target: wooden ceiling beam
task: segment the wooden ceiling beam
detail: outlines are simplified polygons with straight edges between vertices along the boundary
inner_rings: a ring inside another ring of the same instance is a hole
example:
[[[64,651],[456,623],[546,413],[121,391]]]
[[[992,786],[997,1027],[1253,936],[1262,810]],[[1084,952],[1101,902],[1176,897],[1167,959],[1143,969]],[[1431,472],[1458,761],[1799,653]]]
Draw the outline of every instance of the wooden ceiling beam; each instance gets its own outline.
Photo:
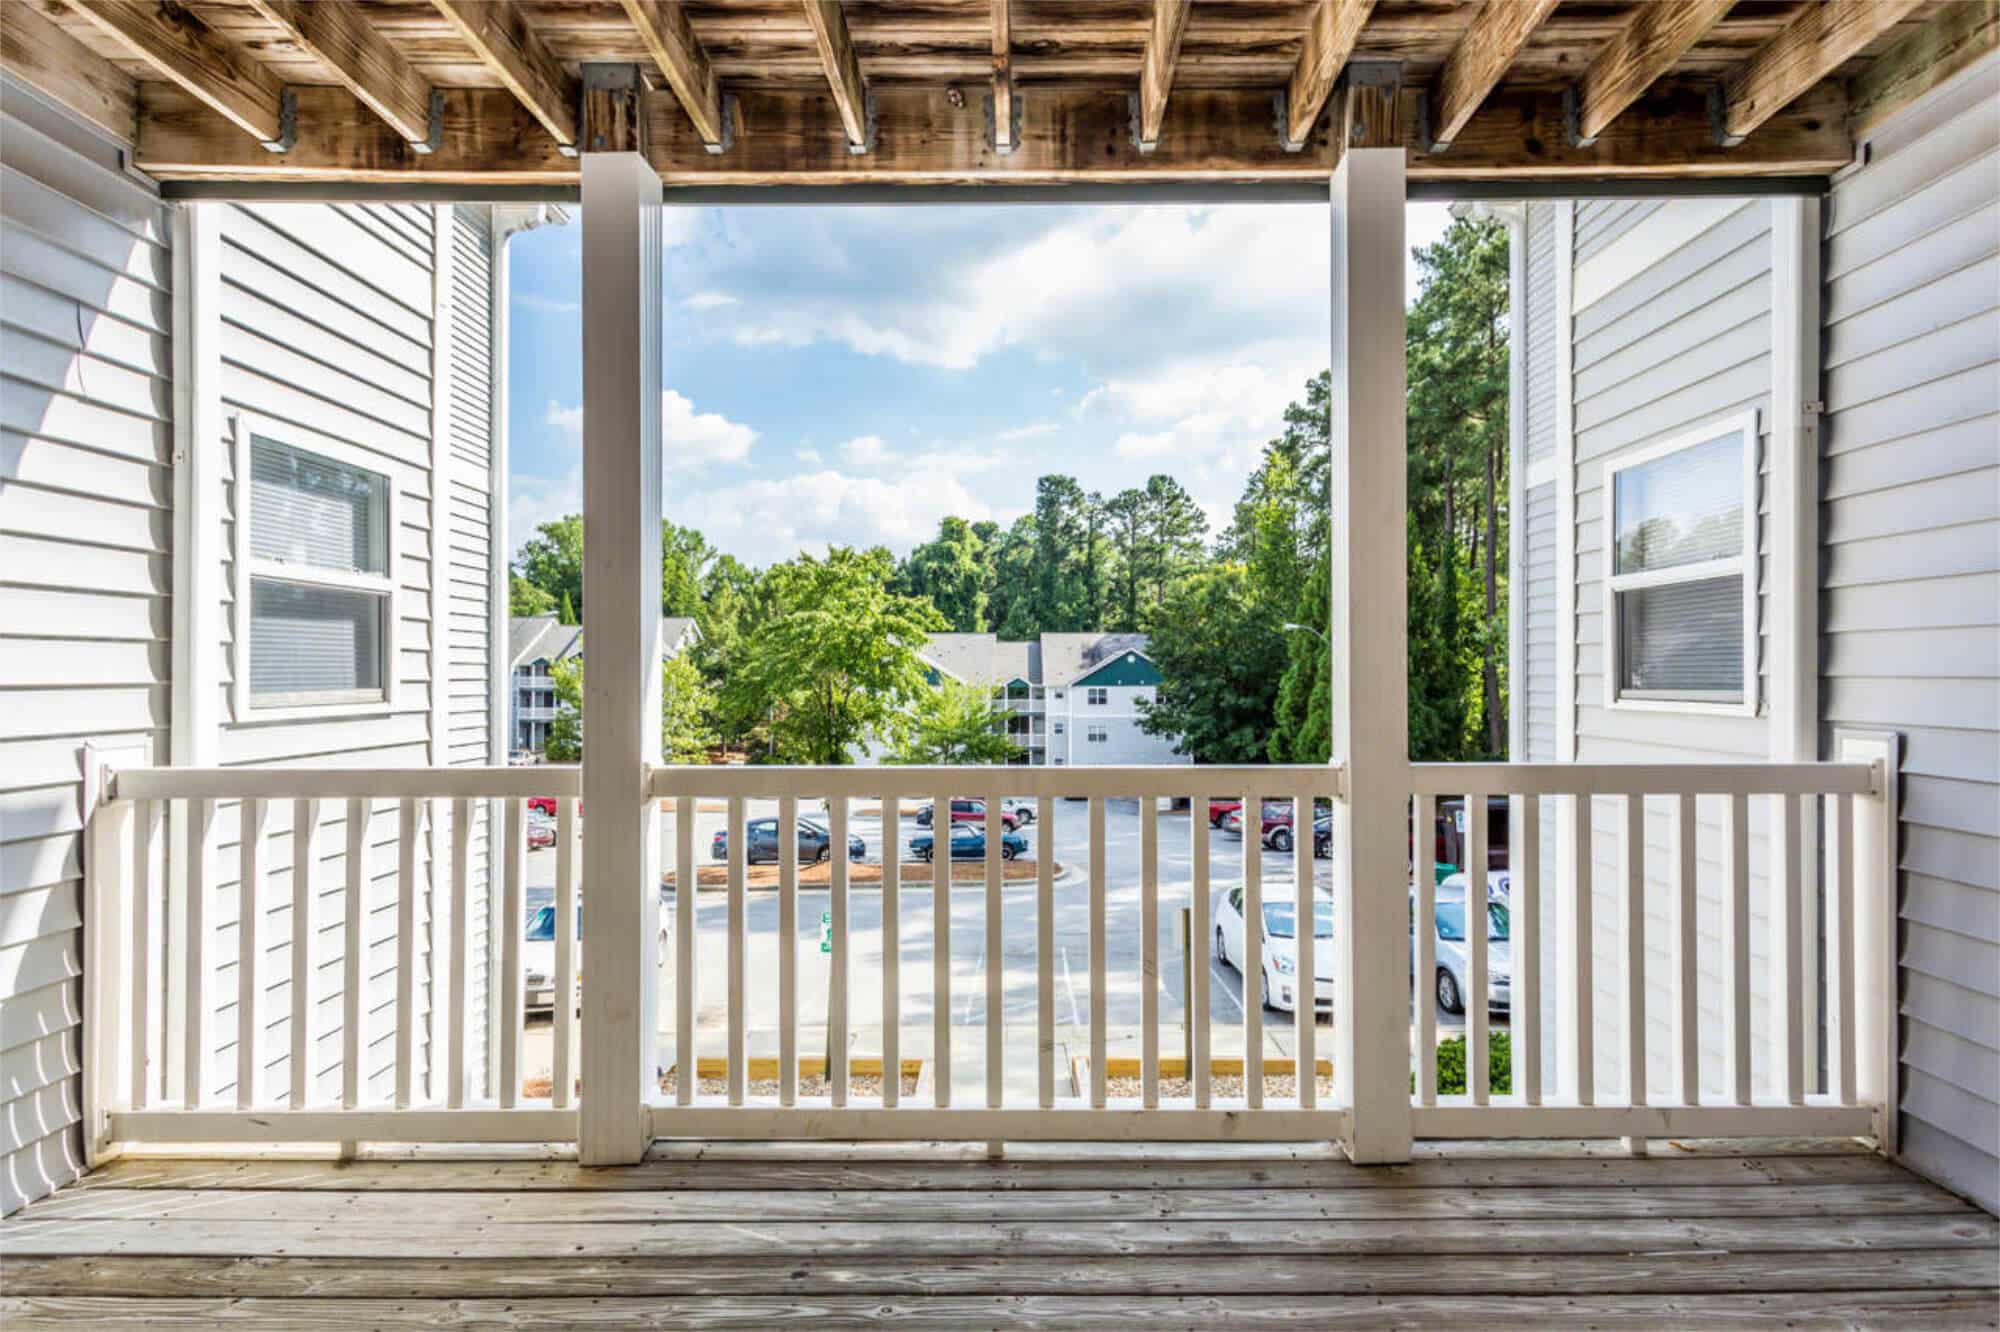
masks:
[[[1155,0],[1149,31],[1141,65],[1138,123],[1135,127],[1136,145],[1141,152],[1155,151],[1191,9],[1191,0]]]
[[[1559,0],[1487,0],[1431,82],[1427,96],[1426,128],[1436,152],[1449,145],[1508,71],[1516,56],[1556,6]]]
[[[1388,121],[1380,104],[1372,121],[1363,102],[1341,112],[1340,129],[1319,128],[1301,150],[1287,152],[1272,132],[1269,93],[1181,88],[1168,107],[1158,150],[1141,155],[1131,142],[1129,92],[1115,88],[1041,90],[1022,101],[1022,134],[1013,154],[1000,157],[989,144],[983,109],[940,88],[888,86],[876,90],[877,144],[868,155],[850,155],[831,99],[817,90],[742,91],[733,97],[742,130],[729,154],[712,156],[684,114],[657,95],[645,109],[649,155],[667,185],[1005,184],[1233,180],[1325,181],[1355,123],[1408,149],[1411,180],[1639,179],[1826,174],[1851,160],[1844,93],[1824,85],[1774,115],[1737,149],[1721,148],[1709,133],[1706,85],[1668,83],[1656,89],[1586,149],[1562,139],[1563,97],[1556,91],[1497,90],[1469,120],[1447,154],[1426,155],[1415,142],[1417,89],[1404,88]],[[503,89],[444,88],[443,140],[435,153],[420,157],[344,88],[298,87],[300,139],[289,155],[266,154],[221,116],[175,85],[143,84],[136,165],[163,179],[575,184],[578,162],[561,154],[530,113]]]
[[[248,0],[250,7],[330,70],[352,93],[384,119],[416,152],[429,152],[437,128],[432,123],[433,90],[428,79],[416,71],[370,23],[358,6],[345,0]]]
[[[292,141],[292,125],[286,111],[286,89],[244,47],[218,34],[194,14],[170,0],[69,0],[71,9],[165,79],[178,86],[272,152],[283,152]]]
[[[579,89],[562,64],[553,57],[512,0],[432,0],[435,7],[478,58],[554,140],[559,150],[574,154],[579,141],[578,115]]]
[[[872,136],[869,124],[868,88],[847,24],[844,12],[837,0],[804,0],[804,10],[811,26],[833,99],[843,125],[850,153],[866,153],[871,146]]]
[[[994,151],[1002,156],[1011,153],[1014,145],[1014,93],[1011,58],[1012,49],[1011,0],[991,0],[991,50],[993,63],[991,101]]]
[[[626,13],[708,151],[721,154],[733,137],[719,80],[680,3],[663,0],[621,0]]]
[[[1307,141],[1375,5],[1375,0],[1320,0],[1313,14],[1301,53],[1290,79],[1286,95],[1284,145],[1297,152]]]
[[[1596,54],[1571,93],[1572,116],[1568,136],[1573,144],[1589,145],[1612,121],[1664,75],[1730,10],[1736,0],[1652,0],[1636,6],[1622,29]]]
[[[138,128],[138,99],[136,79],[79,41],[32,3],[0,3],[0,68],[127,146],[135,141]]]
[[[1923,0],[1820,0],[1806,6],[1786,28],[1725,79],[1716,96],[1715,134],[1727,146],[1741,142],[1761,125],[1927,1]]]

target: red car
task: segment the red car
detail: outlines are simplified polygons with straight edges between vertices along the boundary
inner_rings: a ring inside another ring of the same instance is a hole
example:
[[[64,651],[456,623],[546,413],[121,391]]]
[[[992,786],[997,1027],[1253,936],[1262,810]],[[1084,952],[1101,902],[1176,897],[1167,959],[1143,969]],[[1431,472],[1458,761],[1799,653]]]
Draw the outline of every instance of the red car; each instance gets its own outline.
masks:
[[[529,797],[526,802],[527,811],[541,813],[551,818],[557,817],[557,799],[552,797]],[[582,811],[581,801],[577,811],[580,818]]]
[[[951,822],[955,824],[963,822],[983,822],[986,816],[985,801],[977,799],[956,798],[951,801]],[[919,808],[914,818],[918,826],[931,827],[934,817],[933,807],[928,805]],[[1015,811],[1002,809],[1001,820],[1005,832],[1016,831],[1020,820]]]
[[[1223,828],[1227,816],[1240,810],[1243,801],[1237,797],[1212,797],[1209,802],[1208,815],[1211,827]],[[1286,823],[1290,823],[1290,802],[1279,802],[1276,798],[1266,797],[1264,801],[1267,813],[1278,803],[1282,803],[1286,811]]]
[[[1290,851],[1292,844],[1293,804],[1290,800],[1267,799],[1262,802],[1262,814],[1260,840],[1264,845],[1280,852]],[[1223,830],[1242,834],[1243,826],[1240,809],[1228,811],[1222,818]]]

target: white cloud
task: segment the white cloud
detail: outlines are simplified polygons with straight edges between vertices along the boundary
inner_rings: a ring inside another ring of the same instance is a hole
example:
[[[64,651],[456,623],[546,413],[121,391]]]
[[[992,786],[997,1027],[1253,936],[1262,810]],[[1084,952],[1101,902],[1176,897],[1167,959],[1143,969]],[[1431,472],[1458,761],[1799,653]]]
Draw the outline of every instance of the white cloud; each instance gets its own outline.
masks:
[[[696,412],[693,402],[673,389],[662,392],[662,423],[663,465],[670,470],[743,462],[758,437],[756,430],[713,412]],[[580,405],[566,407],[554,401],[548,403],[543,422],[559,431],[573,448],[581,445],[585,411]]]
[[[1001,515],[953,471],[941,469],[906,471],[893,478],[858,476],[830,469],[746,480],[699,496],[704,534],[720,547],[758,564],[785,559],[802,549],[817,552],[832,544],[861,547],[881,544],[902,553],[934,535],[939,520],[948,513],[976,521]]]
[[[723,308],[739,304],[738,298],[725,292],[705,290],[696,293],[682,302],[684,308],[697,311]]]
[[[544,314],[570,316],[580,314],[581,306],[579,301],[547,297],[531,293],[517,292],[512,296],[514,302],[525,309]]]
[[[581,466],[573,466],[565,474],[553,478],[514,473],[509,477],[508,514],[508,541],[516,553],[524,542],[533,536],[541,524],[572,513],[581,513]]]
[[[871,434],[854,438],[841,445],[839,452],[842,461],[854,466],[877,466],[897,461],[897,456],[880,436]]]
[[[802,448],[795,451],[795,456],[798,461],[809,465],[818,466],[824,461],[818,450],[809,448]]]
[[[1053,433],[1061,428],[1057,422],[1041,422],[1000,431],[994,438],[1001,442],[1017,442],[1040,437]]]

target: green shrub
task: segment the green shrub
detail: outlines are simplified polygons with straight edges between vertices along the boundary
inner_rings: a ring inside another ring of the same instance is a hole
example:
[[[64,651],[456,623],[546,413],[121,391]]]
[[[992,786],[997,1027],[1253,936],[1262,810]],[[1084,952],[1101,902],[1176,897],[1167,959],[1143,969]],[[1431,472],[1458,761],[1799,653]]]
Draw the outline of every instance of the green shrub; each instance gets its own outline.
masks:
[[[1437,1050],[1437,1091],[1439,1095],[1462,1094],[1468,1091],[1466,1073],[1466,1039],[1462,1036],[1455,1036],[1440,1043]],[[1511,1092],[1511,1044],[1509,1034],[1502,1032],[1489,1033],[1489,1088],[1495,1094]]]

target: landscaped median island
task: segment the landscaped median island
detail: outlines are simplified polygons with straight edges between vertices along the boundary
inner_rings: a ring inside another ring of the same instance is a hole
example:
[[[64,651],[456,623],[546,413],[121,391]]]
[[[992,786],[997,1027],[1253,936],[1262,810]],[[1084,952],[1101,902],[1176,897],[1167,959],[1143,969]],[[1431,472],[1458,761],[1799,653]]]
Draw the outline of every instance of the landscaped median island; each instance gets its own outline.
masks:
[[[880,1056],[852,1056],[849,1061],[849,1092],[865,1097],[878,1097],[882,1094],[883,1066]],[[752,1098],[776,1097],[779,1090],[778,1076],[779,1060],[769,1057],[753,1057],[746,1060],[745,1095]],[[798,1061],[797,1095],[805,1099],[829,1095],[824,1056],[801,1056]],[[702,1097],[719,1097],[727,1094],[727,1060],[720,1058],[697,1058],[696,1063],[697,1091]],[[900,1091],[913,1096],[919,1087],[923,1065],[921,1058],[900,1060]],[[660,1089],[670,1094],[677,1090],[678,1067],[670,1065],[660,1078]]]
[[[848,879],[850,887],[881,886],[883,865],[872,862],[849,862]],[[775,890],[779,883],[779,866],[772,864],[745,866],[746,888]],[[723,864],[703,864],[697,867],[696,882],[697,890],[720,890],[728,886],[728,867]],[[805,888],[826,887],[831,881],[830,861],[799,865],[797,883]],[[906,886],[932,883],[932,862],[911,860],[900,863],[899,883]],[[1003,878],[1007,882],[1032,881],[1037,877],[1037,861],[1016,858],[1001,861]],[[986,878],[984,861],[962,860],[952,863],[953,883],[983,884]],[[662,887],[676,887],[676,874],[670,870],[662,875]],[[1052,875],[1059,879],[1067,870],[1058,863],[1052,865]]]

